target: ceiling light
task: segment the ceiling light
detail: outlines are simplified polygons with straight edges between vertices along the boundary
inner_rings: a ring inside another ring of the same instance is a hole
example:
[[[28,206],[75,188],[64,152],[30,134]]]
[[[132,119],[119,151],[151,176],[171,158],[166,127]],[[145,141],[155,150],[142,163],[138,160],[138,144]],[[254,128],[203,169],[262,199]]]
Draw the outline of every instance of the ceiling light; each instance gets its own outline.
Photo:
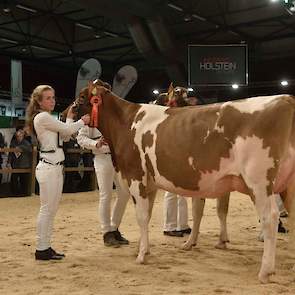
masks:
[[[283,80],[279,83],[283,86],[288,86],[288,81],[284,80]]]
[[[237,84],[233,84],[232,87],[234,89],[238,89],[239,87],[239,85]]]
[[[31,45],[31,49],[32,48],[40,50],[48,50],[46,48],[34,45]]]
[[[159,90],[155,89],[153,90],[153,94],[158,95],[159,94]]]
[[[36,9],[30,8],[30,7],[19,4],[15,6],[18,8],[32,13],[36,13],[38,11]]]
[[[192,18],[193,16],[194,18],[202,21],[206,21],[206,18],[203,17],[196,14],[192,14]]]
[[[119,35],[115,33],[108,31],[104,31],[105,34],[112,37],[118,37]]]
[[[190,87],[188,88],[187,89],[188,92],[193,92],[194,90],[194,89]]]
[[[84,24],[80,23],[76,23],[76,26],[86,29],[88,29],[92,30],[93,28],[94,27]]]
[[[18,44],[18,42],[16,41],[4,38],[0,38],[0,40],[6,42],[14,44]]]
[[[166,5],[173,9],[178,11],[182,11],[184,10],[180,7],[171,3],[169,3]]]

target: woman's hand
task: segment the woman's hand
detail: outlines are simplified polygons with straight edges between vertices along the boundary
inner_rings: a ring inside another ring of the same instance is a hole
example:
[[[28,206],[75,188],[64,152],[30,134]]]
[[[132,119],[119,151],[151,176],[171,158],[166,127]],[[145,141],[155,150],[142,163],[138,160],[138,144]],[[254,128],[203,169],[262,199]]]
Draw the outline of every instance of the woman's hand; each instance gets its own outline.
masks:
[[[75,118],[76,110],[75,111],[76,107],[76,103],[73,103],[69,108],[67,115],[67,118],[72,119],[74,119]]]
[[[90,121],[90,115],[87,114],[81,117],[81,118],[83,121],[85,125],[89,125]]]
[[[101,138],[97,140],[97,142],[96,147],[99,148],[103,146],[104,145],[108,145],[108,144],[104,137],[101,137]]]
[[[84,122],[85,125],[88,125],[90,122],[90,116],[91,115],[87,114],[81,117],[81,118]]]

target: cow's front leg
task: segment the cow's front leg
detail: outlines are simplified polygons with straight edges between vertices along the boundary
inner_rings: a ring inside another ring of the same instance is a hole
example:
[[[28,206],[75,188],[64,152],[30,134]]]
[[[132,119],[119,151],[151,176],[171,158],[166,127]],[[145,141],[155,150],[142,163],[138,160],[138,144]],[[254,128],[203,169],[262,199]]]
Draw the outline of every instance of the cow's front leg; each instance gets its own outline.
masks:
[[[226,243],[229,242],[227,231],[227,228],[226,217],[227,219],[229,201],[230,193],[228,193],[226,194],[220,198],[217,199],[217,213],[219,218],[220,226],[220,232],[219,241],[217,245],[215,247],[219,249],[226,249],[227,247]]]
[[[201,199],[193,196],[192,201],[192,207],[193,225],[192,230],[190,235],[187,241],[183,244],[181,248],[184,250],[189,250],[196,244],[199,232],[201,220],[203,216],[204,207],[205,203],[205,199]]]
[[[149,224],[152,214],[152,213],[154,202],[156,196],[157,190],[155,190],[157,189],[153,190],[148,193],[149,207],[149,211],[148,224]],[[150,247],[149,242],[147,246],[146,254],[150,254]]]
[[[136,198],[135,197],[136,203],[136,211],[137,221],[140,228],[140,232],[139,251],[136,261],[141,264],[145,264],[145,255],[149,253],[149,247],[148,226],[151,215],[153,204],[154,198],[144,197],[146,198],[144,198],[140,196]]]

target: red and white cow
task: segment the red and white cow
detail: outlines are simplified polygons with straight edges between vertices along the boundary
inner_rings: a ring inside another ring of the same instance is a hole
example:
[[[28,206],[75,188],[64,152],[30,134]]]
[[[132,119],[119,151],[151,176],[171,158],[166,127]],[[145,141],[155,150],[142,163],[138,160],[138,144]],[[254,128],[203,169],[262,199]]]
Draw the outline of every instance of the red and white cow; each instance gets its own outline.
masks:
[[[198,99],[195,97],[189,97],[187,88],[181,87],[176,87],[174,88],[172,83],[171,83],[166,93],[160,93],[157,97],[153,102],[154,104],[175,107],[194,106],[198,104]],[[190,250],[193,246],[197,244],[201,221],[203,216],[204,211],[205,199],[203,198],[192,198],[192,210],[193,222],[192,231],[190,235],[188,240],[182,245],[182,249],[186,250]],[[217,198],[217,204],[216,208],[220,224],[220,229],[219,240],[215,247],[221,249],[226,249],[227,247],[226,243],[229,242],[227,230],[227,225],[226,221],[228,212],[229,201],[230,193],[226,193],[224,196]]]
[[[136,204],[137,218],[141,234],[139,252],[137,258],[138,263],[144,263],[146,254],[149,250],[148,227],[157,187],[185,196],[218,198],[228,192],[237,191],[248,194],[254,199],[264,233],[264,249],[261,268],[259,274],[259,280],[264,283],[269,281],[269,276],[275,272],[275,258],[276,238],[279,212],[275,200],[276,195],[287,189],[286,201],[290,200],[294,190],[295,156],[295,99],[288,95],[278,95],[263,97],[255,97],[244,100],[197,107],[171,108],[148,104],[137,104],[128,102],[118,97],[105,87],[90,83],[88,92],[92,97],[78,110],[81,114],[85,112],[96,114],[96,110],[99,109],[98,127],[109,144],[116,169],[129,190]]]

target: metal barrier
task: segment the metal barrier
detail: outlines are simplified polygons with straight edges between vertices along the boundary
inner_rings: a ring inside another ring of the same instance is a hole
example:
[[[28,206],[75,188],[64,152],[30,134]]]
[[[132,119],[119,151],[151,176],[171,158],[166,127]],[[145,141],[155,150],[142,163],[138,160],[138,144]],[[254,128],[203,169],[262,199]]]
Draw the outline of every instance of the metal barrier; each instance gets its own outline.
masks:
[[[37,164],[38,153],[37,148],[38,147],[34,146],[32,148],[32,166],[29,168],[16,169],[7,167],[0,169],[0,174],[9,173],[27,173],[31,175],[31,178],[28,191],[28,195],[31,195],[35,193],[35,183],[36,185],[35,171]],[[95,190],[97,185],[95,171],[94,172],[94,167],[84,167],[78,166],[80,167],[65,167],[64,170],[66,172],[80,172],[89,171],[93,172],[91,175],[91,186],[92,190]],[[22,152],[21,149],[17,148],[10,148],[4,147],[6,148],[0,148],[0,153],[18,152]],[[92,152],[88,150],[76,149],[68,149],[64,152],[69,153],[77,153],[81,154],[86,153],[90,153]]]

